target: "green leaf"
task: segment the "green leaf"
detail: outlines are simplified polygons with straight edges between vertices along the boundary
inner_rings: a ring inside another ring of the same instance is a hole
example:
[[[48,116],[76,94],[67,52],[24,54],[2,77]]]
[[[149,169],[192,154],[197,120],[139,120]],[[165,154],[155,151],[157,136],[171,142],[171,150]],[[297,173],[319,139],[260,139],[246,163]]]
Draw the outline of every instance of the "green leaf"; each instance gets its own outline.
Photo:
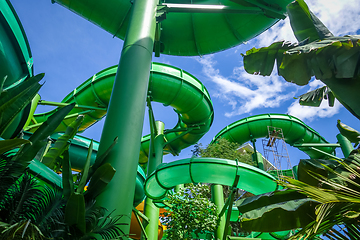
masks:
[[[245,55],[242,55],[244,59],[244,67],[246,71],[251,74],[266,76],[270,76],[274,66],[275,60],[279,61],[280,63],[284,52],[290,48],[290,46],[288,43],[284,43],[284,41],[279,41],[281,42],[276,42],[272,44],[268,47],[264,47],[259,49],[253,48],[247,51]]]
[[[21,139],[9,139],[5,140],[1,140],[0,143],[0,154],[2,154],[16,147],[18,147],[24,144],[28,144],[28,142],[31,146],[31,142],[29,140]]]
[[[74,192],[75,193],[71,194],[69,199],[66,205],[65,212],[65,222],[68,226],[72,226],[75,225],[80,231],[84,233],[86,232],[85,213],[85,203],[84,196],[81,194]]]
[[[325,86],[322,87],[306,93],[296,98],[296,99],[299,98],[299,104],[304,106],[308,106],[319,107],[322,101],[325,97],[325,95],[327,91],[327,87]]]
[[[30,162],[36,155],[39,150],[47,143],[47,139],[53,132],[61,122],[68,113],[72,110],[76,103],[73,103],[60,109],[48,118],[32,135],[29,139],[32,143],[32,145],[27,144],[22,146],[18,153],[16,157],[17,160],[21,159],[21,161]]]
[[[293,32],[299,42],[301,42],[306,39],[309,39],[309,42],[312,42],[316,40],[321,40],[325,38],[333,36],[333,35],[321,21],[311,12],[306,4],[303,0],[298,0],[291,3],[287,6],[287,11],[290,21]]]
[[[64,156],[62,160],[62,178],[63,190],[63,194],[65,199],[68,200],[72,193],[73,194],[74,192],[74,187],[72,175],[70,157],[69,159],[69,154],[68,150],[65,150],[63,156]]]
[[[85,195],[87,199],[93,199],[99,195],[105,188],[112,179],[116,171],[109,163],[105,163],[100,167],[96,170],[92,177],[88,186],[88,189]]]
[[[354,211],[349,211],[345,213],[344,216],[344,217],[349,218],[358,218],[360,216],[360,212]]]
[[[54,169],[57,158],[60,157],[63,152],[67,149],[69,145],[69,141],[74,137],[78,130],[84,118],[84,116],[83,115],[79,115],[76,119],[76,120],[71,123],[67,128],[64,134],[58,138],[54,145],[47,153],[44,157],[42,162],[47,166],[52,169]]]
[[[343,123],[339,120],[337,120],[337,125],[336,125],[341,134],[345,137],[351,142],[357,144],[359,143],[360,139],[360,132]]]
[[[93,147],[93,141],[92,139],[89,147],[87,156],[84,168],[81,175],[81,179],[76,192],[82,194],[84,192],[84,188],[87,182],[88,173],[89,171],[91,158]]]
[[[243,213],[246,212],[259,208],[278,203],[286,202],[287,201],[296,200],[300,199],[307,198],[307,196],[296,191],[287,189],[284,189],[276,191],[267,193],[241,199],[236,201],[234,205],[234,206],[238,208],[239,212]]]
[[[113,142],[107,150],[101,155],[96,157],[95,162],[91,167],[89,170],[89,173],[86,181],[87,183],[97,169],[98,168],[99,168],[107,156],[113,148],[117,143],[118,141],[118,137],[116,137]]]
[[[243,230],[248,231],[271,232],[281,231],[299,228],[306,226],[309,222],[310,223],[315,217],[314,207],[319,204],[316,201],[306,198],[305,199],[293,200],[282,203],[274,204],[266,206],[244,213],[241,217],[241,226]]]
[[[44,76],[44,74],[39,74],[35,76],[30,78],[29,78],[16,86],[2,91],[0,99],[0,135],[2,135],[6,129],[12,122],[17,115],[29,104],[42,86],[38,83]]]

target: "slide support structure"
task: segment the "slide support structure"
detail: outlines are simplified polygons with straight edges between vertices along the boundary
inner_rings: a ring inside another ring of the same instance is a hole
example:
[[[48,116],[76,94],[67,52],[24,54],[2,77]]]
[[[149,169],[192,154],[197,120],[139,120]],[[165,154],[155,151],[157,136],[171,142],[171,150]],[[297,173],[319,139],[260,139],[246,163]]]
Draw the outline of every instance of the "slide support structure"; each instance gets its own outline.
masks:
[[[134,195],[139,153],[140,149],[145,108],[152,57],[156,22],[155,18],[158,0],[135,0],[131,9],[130,17],[126,36],[124,42],[111,96],[106,118],[102,133],[98,154],[103,154],[112,143],[116,136],[118,138],[118,142],[115,148],[112,149],[105,161],[113,166],[116,170],[114,177],[105,190],[97,199],[97,204],[104,207],[110,211],[115,210],[114,215],[121,215],[125,216],[120,220],[126,224],[120,226],[121,230],[128,235],[130,228],[130,222],[133,203],[133,198],[129,197]]]
[[[354,149],[350,141],[345,137],[341,134],[338,134],[336,137],[339,143],[344,156],[346,158],[350,155],[351,151],[355,150]]]
[[[215,184],[211,185],[212,200],[213,202],[217,207],[217,213],[219,216],[224,205],[223,188],[223,186],[218,184]],[[225,228],[225,215],[221,215],[219,221],[219,225],[217,229],[216,230],[215,235],[216,239],[224,240],[223,237],[224,232]]]
[[[156,170],[157,166],[161,164],[163,160],[163,149],[165,141],[164,140],[164,123],[160,121],[155,121],[155,127],[156,131],[153,138],[151,139],[148,165],[147,170],[148,168],[148,175]],[[149,222],[145,224],[145,232],[149,239],[158,239],[158,230],[159,212],[159,208],[155,206],[152,199],[146,198],[145,202],[144,211],[145,215],[149,218]]]

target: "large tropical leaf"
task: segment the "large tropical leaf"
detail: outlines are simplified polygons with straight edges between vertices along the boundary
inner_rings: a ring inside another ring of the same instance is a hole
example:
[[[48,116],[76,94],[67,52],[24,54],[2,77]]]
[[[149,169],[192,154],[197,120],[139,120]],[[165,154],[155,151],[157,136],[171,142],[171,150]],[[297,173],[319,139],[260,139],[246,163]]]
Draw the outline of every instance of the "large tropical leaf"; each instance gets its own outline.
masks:
[[[99,195],[105,188],[110,181],[111,181],[116,171],[109,163],[105,163],[100,167],[96,170],[92,177],[88,186],[88,189],[85,195],[86,199],[93,199]]]
[[[39,74],[35,76],[28,79],[14,87],[3,90],[0,97],[0,135],[2,135],[6,129],[11,123],[18,114],[30,103],[41,87],[42,85],[38,83],[44,76],[44,74]]]
[[[83,194],[85,185],[86,185],[87,181],[86,181],[88,176],[90,165],[91,158],[93,147],[93,141],[92,139],[88,150],[87,159],[86,157],[85,165],[81,173],[81,179],[80,181],[77,189],[76,192],[80,194]]]
[[[319,203],[309,198],[305,198],[303,199],[293,200],[276,204],[269,205],[244,213],[241,217],[241,226],[243,230],[248,231],[271,232],[281,231],[299,228],[303,227],[315,219],[315,207]]]
[[[95,163],[90,167],[86,182],[88,182],[95,172],[102,164],[107,156],[113,148],[114,148],[118,141],[118,137],[116,137],[113,142],[105,152],[99,156],[98,154],[97,158],[96,156]]]
[[[339,120],[337,120],[337,125],[336,125],[341,134],[348,139],[348,140],[356,145],[359,143],[360,139],[360,132],[343,123]]]
[[[47,166],[52,169],[54,169],[57,160],[63,152],[67,149],[69,145],[69,141],[74,137],[84,118],[84,116],[83,115],[79,115],[76,119],[76,120],[71,123],[67,128],[64,134],[59,137],[56,141],[54,146],[50,149],[44,157],[42,162]]]
[[[304,106],[308,106],[319,107],[321,103],[324,99],[328,99],[328,103],[331,108],[332,106],[333,108],[334,104],[335,97],[332,92],[327,86],[324,86],[322,87],[306,93],[294,99],[299,99],[299,104]]]
[[[18,170],[19,174],[22,174],[24,170],[27,166],[30,161],[34,158],[39,150],[46,144],[48,136],[50,136],[57,127],[68,113],[72,110],[76,103],[73,103],[60,109],[48,118],[32,135],[29,139],[32,145],[27,144],[21,147],[19,151],[14,160],[15,161],[19,161],[24,163],[24,167]]]
[[[72,193],[66,205],[65,214],[65,223],[70,226],[76,226],[82,233],[86,233],[85,212],[85,203],[84,196],[81,194],[75,192],[73,193]]]
[[[294,190],[284,189],[276,191],[262,194],[237,200],[233,206],[237,207],[240,213],[244,213],[255,209],[274,204],[294,200],[306,198],[306,195],[301,194]]]
[[[287,6],[287,12],[290,19],[291,26],[295,36],[299,42],[301,42],[307,39],[311,42],[317,40],[321,40],[327,37],[332,37],[333,35],[319,19],[311,12],[306,4],[303,0],[298,0],[291,3]]]
[[[65,150],[63,155],[62,164],[62,177],[63,191],[64,199],[67,200],[68,200],[72,193],[73,194],[74,192],[74,185],[72,176],[71,165],[69,154],[68,150]]]
[[[0,143],[0,154],[2,154],[13,149],[14,148],[21,146],[21,145],[31,143],[29,140],[21,139],[9,139],[5,140],[1,140]]]

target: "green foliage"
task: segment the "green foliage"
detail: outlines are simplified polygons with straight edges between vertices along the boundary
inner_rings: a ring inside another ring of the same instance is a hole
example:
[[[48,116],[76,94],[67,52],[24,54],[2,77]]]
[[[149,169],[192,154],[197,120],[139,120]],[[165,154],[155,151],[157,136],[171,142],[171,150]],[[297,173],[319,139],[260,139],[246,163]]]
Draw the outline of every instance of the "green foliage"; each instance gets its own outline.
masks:
[[[71,123],[66,129],[65,133],[59,137],[55,143],[55,144],[46,154],[43,158],[43,164],[52,169],[54,169],[57,163],[57,160],[60,156],[69,146],[70,145],[69,140],[70,140],[74,137],[84,118],[84,116],[83,115],[79,115],[76,119],[76,120]]]
[[[210,191],[208,186],[200,184],[196,185],[190,184],[189,186],[172,195],[169,195],[167,200],[165,202],[166,205],[170,206],[170,212],[164,212],[161,218],[162,223],[167,227],[167,239],[188,239],[192,238],[196,235],[206,233],[211,233],[215,231],[218,225],[218,218],[216,210],[216,205],[210,201],[207,197]]]
[[[231,142],[225,138],[221,138],[213,143],[206,146],[208,147],[204,148],[203,149],[201,144],[194,145],[196,149],[192,150],[194,156],[201,157],[211,157],[227,159],[233,160],[238,159],[239,162],[242,162],[256,167],[256,163],[253,161],[250,153],[246,152],[245,153],[238,150],[240,146],[239,144],[235,142]]]
[[[313,159],[305,160],[301,160],[299,167],[299,180],[286,177],[278,183],[287,189],[287,190],[270,193],[244,200],[238,202],[239,210],[243,212],[242,219],[243,227],[249,230],[262,231],[267,229],[278,230],[288,230],[295,227],[299,227],[303,228],[290,239],[313,239],[316,235],[323,234],[332,239],[357,239],[360,234],[359,214],[360,202],[360,155],[359,150],[353,150],[347,159],[342,161],[328,160],[317,160]],[[286,219],[288,221],[269,221],[275,218]],[[268,198],[263,198],[267,195]]]
[[[360,138],[360,132],[354,129],[343,123],[342,124],[340,120],[337,120],[337,127],[341,134],[349,140],[350,142],[355,143],[355,147],[359,144]]]
[[[300,104],[311,106],[319,106],[322,100],[328,98],[329,102],[329,106],[333,106],[334,97],[349,111],[355,116],[360,119],[360,109],[358,106],[358,95],[357,90],[360,86],[359,78],[360,74],[359,68],[360,64],[359,58],[360,54],[360,39],[358,35],[351,36],[335,37],[308,8],[306,4],[303,0],[297,0],[288,5],[287,10],[293,31],[299,42],[298,44],[292,44],[283,41],[274,43],[267,47],[256,49],[250,49],[244,56],[244,67],[247,72],[251,74],[259,74],[268,77],[271,73],[276,59],[278,74],[287,81],[300,85],[306,85],[313,76],[322,81],[327,87],[327,94],[324,94],[324,89],[316,90],[311,93],[300,96]]]
[[[1,86],[0,99],[0,137],[4,133],[7,127],[11,124],[14,119],[32,100],[42,86],[38,82],[44,77],[43,73],[27,79],[16,86],[3,90]]]

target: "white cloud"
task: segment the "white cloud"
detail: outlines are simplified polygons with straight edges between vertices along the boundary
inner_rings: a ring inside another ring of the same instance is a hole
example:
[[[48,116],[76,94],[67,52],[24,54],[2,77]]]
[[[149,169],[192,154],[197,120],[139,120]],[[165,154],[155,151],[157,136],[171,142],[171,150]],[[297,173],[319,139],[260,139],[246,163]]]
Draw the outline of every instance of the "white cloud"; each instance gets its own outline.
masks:
[[[226,113],[227,117],[248,113],[257,108],[264,108],[279,107],[284,101],[289,99],[295,95],[295,91],[287,92],[289,84],[282,78],[273,73],[270,77],[265,77],[247,74],[244,70],[242,64],[234,68],[233,73],[230,77],[224,77],[219,70],[215,68],[216,62],[213,56],[207,56],[198,60],[203,66],[203,71],[207,77],[217,85],[217,92],[214,96],[220,98],[228,103],[232,108],[231,112]],[[309,0],[306,1],[310,8],[335,36],[340,36],[348,34],[356,34],[360,25],[360,5],[357,0]],[[292,42],[298,42],[292,33],[289,18],[280,21],[271,28],[265,32],[249,42],[248,46],[262,47],[267,46],[276,41],[284,40]],[[302,106],[297,101],[288,106],[288,113],[297,116],[302,119],[312,120],[319,117],[322,118],[330,117],[339,112],[340,105],[337,101],[334,107],[329,108],[325,100],[319,108]],[[315,80],[309,83],[310,91],[315,89],[324,85],[321,81]],[[238,46],[235,51],[239,50]]]
[[[219,70],[215,68],[216,62],[214,59],[214,54],[196,59],[202,64],[203,68],[202,71],[210,80],[216,84],[217,88],[217,92],[212,95],[225,101],[232,107],[232,111],[225,114],[228,117],[239,115],[245,113],[249,113],[253,110],[259,108],[264,108],[279,107],[282,102],[289,99],[294,96],[294,92],[285,93],[285,88],[292,85],[281,79],[275,74],[269,77],[258,76],[247,74],[242,66],[235,68],[232,75],[229,77],[222,76]]]
[[[341,106],[339,102],[335,101],[334,107],[329,107],[327,101],[323,101],[319,107],[317,107],[301,106],[298,102],[298,100],[295,100],[288,109],[288,114],[297,117],[303,121],[307,120],[312,121],[317,118],[329,118],[333,116],[339,112]]]

